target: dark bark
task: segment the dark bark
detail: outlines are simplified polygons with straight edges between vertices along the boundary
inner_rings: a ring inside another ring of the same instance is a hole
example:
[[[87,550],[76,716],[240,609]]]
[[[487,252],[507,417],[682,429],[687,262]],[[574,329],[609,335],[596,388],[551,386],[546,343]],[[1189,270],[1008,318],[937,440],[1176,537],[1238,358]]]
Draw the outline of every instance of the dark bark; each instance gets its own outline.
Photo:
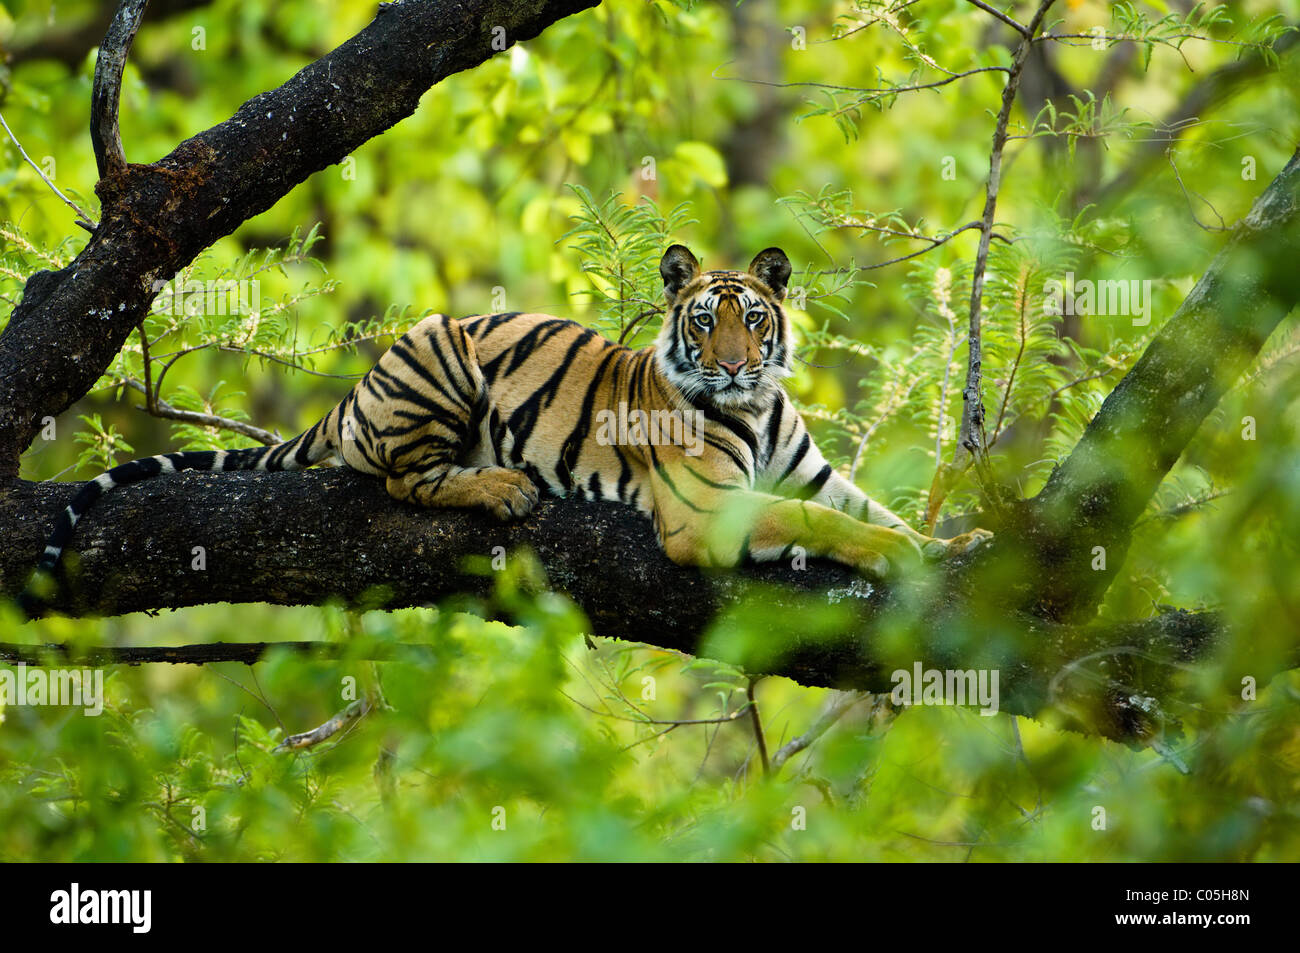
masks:
[[[1189,661],[1212,649],[1223,631],[1213,614],[1176,614],[1122,626],[1067,627],[1029,617],[976,617],[959,594],[965,567],[954,563],[931,591],[918,584],[872,585],[837,565],[813,562],[800,571],[783,563],[712,575],[674,565],[660,552],[649,521],[624,505],[546,501],[522,523],[504,524],[470,512],[422,510],[390,500],[380,482],[342,469],[296,473],[179,474],[108,494],[81,523],[55,609],[74,614],[118,614],[223,601],[316,604],[338,599],[357,606],[396,608],[431,604],[457,595],[475,599],[481,612],[510,617],[510,604],[492,601],[497,575],[489,568],[494,547],[532,549],[547,573],[550,587],[566,593],[587,613],[592,633],[731,661],[755,673],[783,674],[803,684],[889,692],[894,671],[921,661],[926,668],[998,669],[1003,710],[1032,716],[1065,697],[1079,724],[1112,737],[1142,736],[1154,727],[1152,712],[1133,712],[1129,697],[1164,695],[1170,661]],[[0,559],[0,591],[15,592],[25,580],[55,513],[71,499],[74,484],[14,482],[0,497],[0,524],[10,529]],[[1101,652],[1115,681],[1103,695],[1066,677],[1055,697],[1051,685],[1078,658]],[[804,625],[809,600],[838,604],[845,614],[833,633],[820,638]],[[728,639],[726,626],[710,628],[720,611],[738,607],[757,640]],[[1132,671],[1123,646],[1155,659]],[[894,648],[884,635],[903,626],[909,637]],[[194,547],[202,547],[206,568],[196,571]],[[249,661],[250,651],[215,656]],[[760,599],[764,609],[745,608],[746,598]]]
[[[252,665],[274,652],[290,652],[320,660],[351,660],[400,661],[434,657],[429,646],[405,643],[358,646],[354,643],[335,643],[315,641],[277,641],[273,642],[219,642],[174,646],[79,646],[66,643],[33,644],[0,642],[0,662],[7,664],[24,664],[32,666],[65,665],[103,666],[153,664],[157,663],[202,665],[225,662],[235,662]]]
[[[277,88],[248,100],[228,121],[196,135],[156,162],[112,171],[95,186],[103,206],[100,227],[79,256],[65,270],[35,274],[0,338],[0,476],[16,476],[19,456],[39,430],[41,416],[59,414],[85,393],[108,366],[152,302],[154,282],[168,280],[206,247],[269,207],[309,175],[342,160],[356,148],[414,112],[424,91],[448,76],[495,56],[493,28],[504,27],[507,44],[529,39],[556,20],[596,4],[595,0],[401,0],[381,7],[374,21],[357,35]]]
[[[100,178],[116,177],[125,171],[126,161],[120,137],[118,114],[121,84],[128,55],[141,22],[148,0],[122,0],[111,21],[97,58],[92,86],[90,136]]]

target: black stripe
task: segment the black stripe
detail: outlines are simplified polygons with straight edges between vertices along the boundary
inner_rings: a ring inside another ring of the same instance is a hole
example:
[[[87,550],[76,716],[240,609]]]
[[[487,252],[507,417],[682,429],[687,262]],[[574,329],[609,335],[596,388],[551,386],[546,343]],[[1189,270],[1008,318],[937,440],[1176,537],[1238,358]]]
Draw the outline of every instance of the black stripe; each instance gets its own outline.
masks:
[[[830,477],[833,471],[829,464],[825,464],[819,472],[813,477],[811,481],[790,494],[793,498],[805,500],[810,499],[818,493]]]
[[[617,495],[620,502],[627,503],[627,489],[632,479],[633,473],[621,448],[616,446],[614,449],[620,462],[621,470],[617,488]]]
[[[466,359],[469,350],[472,346],[469,336],[459,324],[448,325],[448,338],[453,337],[452,331],[454,327],[455,337],[453,344],[452,353],[455,358],[460,369],[466,380],[473,386],[477,378],[481,383],[481,375],[475,372]]]
[[[461,382],[455,379],[455,374],[443,355],[442,350],[435,341],[432,330],[427,338],[430,349],[442,368],[448,384],[452,389],[461,404],[468,406],[470,402],[468,393],[461,388]],[[446,336],[450,346],[450,350],[454,353],[457,349],[454,341],[451,341],[451,336],[447,331]],[[466,373],[465,385],[472,386],[473,382],[472,375]],[[464,367],[463,362],[458,361],[461,367]],[[445,325],[442,330],[446,331]]]
[[[811,444],[811,439],[807,431],[805,430],[803,437],[793,456],[792,456],[781,477],[774,483],[774,488],[784,482],[797,468],[809,451]]]
[[[559,319],[554,319],[541,322],[514,341],[488,362],[481,364],[482,371],[489,380],[494,381],[500,376],[508,376],[513,373],[529,358],[535,356],[538,348],[568,327],[581,327],[575,323]],[[502,374],[498,374],[499,365],[508,357],[512,361]]]
[[[457,402],[456,398],[461,396],[457,389],[449,393],[443,382],[438,380],[419,359],[417,355],[409,351],[405,343],[408,339],[404,338],[394,344],[390,349],[390,353],[400,360],[438,394],[444,397],[451,399],[453,403]],[[380,365],[375,365],[368,377],[381,370]],[[443,367],[448,371],[447,385],[453,383],[450,379],[450,369],[446,367],[445,361]],[[408,386],[413,393],[418,393]],[[466,403],[463,399],[458,403]],[[390,379],[393,377],[385,372]]]
[[[535,389],[524,402],[519,405],[508,421],[508,426],[515,436],[515,442],[513,455],[516,461],[522,460],[523,449],[544,406],[549,406],[568,373],[572,368],[572,361],[577,352],[591,337],[592,332],[575,338],[546,382]]]
[[[694,469],[689,463],[683,463],[683,468],[695,478],[706,485],[716,489],[727,490],[734,490],[738,488],[733,484],[720,483],[708,478]]]
[[[471,409],[470,414],[466,422],[466,437],[477,442],[477,435],[481,429],[485,420],[489,420],[489,415],[493,409],[486,382],[480,382],[479,391]]]
[[[303,468],[310,464],[310,454],[313,442],[322,425],[319,421],[297,438],[298,446],[294,454],[294,462]]]
[[[620,356],[617,350],[611,349],[608,355],[602,360],[588,385],[575,426],[562,444],[559,458],[558,473],[566,488],[571,485],[572,470],[576,465],[583,443],[586,439],[590,430],[596,394],[602,383],[610,364]]]
[[[678,500],[683,503],[694,512],[703,513],[711,511],[696,505],[678,490],[676,486],[668,475],[664,467],[656,465],[656,472],[659,477]]]
[[[771,463],[774,458],[779,438],[783,414],[784,398],[779,395],[770,412],[766,432],[767,444],[764,459],[758,469],[765,470]]]
[[[724,453],[731,458],[741,473],[749,477],[749,462],[728,442],[706,431],[704,436],[706,444]]]
[[[674,495],[690,509],[696,512],[712,512],[696,505],[678,490],[664,466],[660,464],[657,452],[653,445],[647,446],[651,459],[651,466],[657,475]]]
[[[521,312],[506,312],[460,319],[460,324],[476,338],[481,340],[485,338],[498,328],[511,320],[520,316]]]

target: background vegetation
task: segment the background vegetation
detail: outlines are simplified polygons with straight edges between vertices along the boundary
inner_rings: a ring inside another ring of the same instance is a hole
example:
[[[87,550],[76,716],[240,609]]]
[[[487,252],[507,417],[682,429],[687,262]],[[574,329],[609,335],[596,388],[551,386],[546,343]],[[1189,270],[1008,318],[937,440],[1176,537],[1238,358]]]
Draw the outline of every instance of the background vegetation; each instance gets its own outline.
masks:
[[[1154,503],[1102,611],[1113,618],[1142,618],[1164,605],[1222,607],[1238,636],[1219,658],[1185,673],[1184,736],[1139,752],[1027,720],[952,709],[903,710],[770,678],[756,688],[771,753],[831,712],[836,724],[763,778],[741,672],[643,647],[584,642],[585,624],[560,596],[523,596],[524,558],[499,576],[499,595],[526,624],[486,623],[460,605],[392,613],[215,605],[154,617],[2,623],[6,638],[108,645],[331,637],[362,653],[378,641],[426,642],[432,654],[414,663],[310,662],[282,653],[257,666],[112,668],[105,715],[30,706],[0,711],[0,860],[598,859],[1273,860],[1300,858],[1300,681],[1290,674],[1243,700],[1240,678],[1300,633],[1300,417],[1299,334],[1292,318],[1197,438]],[[920,524],[937,463],[952,458],[965,364],[965,320],[976,231],[938,241],[980,215],[1003,73],[1011,32],[968,3],[781,0],[683,4],[613,0],[433,89],[418,113],[214,246],[186,278],[257,278],[262,302],[256,316],[154,314],[143,330],[153,365],[136,338],[98,388],[23,458],[27,479],[87,479],[113,461],[170,448],[250,445],[249,436],[141,414],[143,384],[169,404],[291,435],[318,419],[402,329],[429,311],[537,310],[576,317],[639,346],[657,328],[657,259],[668,239],[685,242],[711,267],[743,267],[759,248],[780,244],[797,265],[792,311],[804,341],[792,390],[814,420],[819,441],[865,489]],[[986,296],[985,395],[997,482],[1031,494],[1201,272],[1300,138],[1294,0],[1203,5],[1059,3],[1051,32],[1077,35],[1032,57],[1011,129]],[[151,162],[349,37],[373,16],[373,3],[219,0],[160,5],[132,49],[120,116],[128,160]],[[86,132],[99,2],[7,0],[0,7],[0,111],[36,165],[93,215],[95,167]],[[0,168],[0,327],[31,271],[66,263],[84,240],[67,208],[5,140]],[[1151,321],[1044,313],[1044,282],[1078,277],[1151,281]],[[391,708],[309,755],[271,754],[282,736],[316,725],[345,704],[343,692],[378,678]],[[958,520],[975,502],[963,484],[939,516]],[[895,91],[972,72],[932,90]],[[750,608],[741,607],[722,624],[743,628]],[[806,624],[834,625],[832,606]]]

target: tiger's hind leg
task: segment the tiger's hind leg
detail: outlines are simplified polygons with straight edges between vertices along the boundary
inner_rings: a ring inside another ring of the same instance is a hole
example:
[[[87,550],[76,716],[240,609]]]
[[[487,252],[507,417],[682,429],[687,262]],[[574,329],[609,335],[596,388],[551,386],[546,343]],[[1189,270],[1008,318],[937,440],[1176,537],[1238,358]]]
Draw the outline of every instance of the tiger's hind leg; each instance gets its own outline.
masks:
[[[468,508],[486,509],[502,520],[518,519],[528,514],[539,500],[539,491],[531,479],[520,470],[496,466],[465,467],[444,462],[434,464],[424,470],[388,477],[387,490],[391,496],[427,507]]]
[[[539,498],[538,488],[523,471],[500,465],[513,441],[492,401],[472,341],[456,320],[436,314],[420,322],[389,349],[341,407],[343,419],[351,419],[355,442],[342,441],[344,459],[354,468],[386,477],[389,495],[426,507],[485,509],[504,520],[526,516]]]

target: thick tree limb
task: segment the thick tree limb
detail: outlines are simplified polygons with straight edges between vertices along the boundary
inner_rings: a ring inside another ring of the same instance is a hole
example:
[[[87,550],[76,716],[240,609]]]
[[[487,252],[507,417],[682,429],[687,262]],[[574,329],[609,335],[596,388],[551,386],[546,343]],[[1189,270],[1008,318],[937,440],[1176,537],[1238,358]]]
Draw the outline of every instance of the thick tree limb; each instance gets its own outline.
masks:
[[[1037,716],[1056,699],[1051,681],[1080,659],[1098,653],[1122,667],[1131,651],[1154,661],[1129,681],[1138,695],[1161,697],[1170,663],[1199,658],[1216,644],[1222,628],[1213,614],[1174,614],[1120,627],[1066,627],[1025,616],[996,623],[973,618],[961,602],[900,585],[885,590],[831,564],[810,563],[804,571],[780,563],[712,576],[677,566],[661,553],[648,520],[623,505],[548,501],[520,524],[502,524],[469,512],[422,510],[392,501],[380,482],[342,469],[286,473],[184,473],[107,495],[79,525],[67,584],[53,603],[58,612],[114,614],[222,601],[316,604],[336,599],[373,608],[425,605],[459,594],[491,600],[496,575],[465,566],[475,556],[485,571],[496,548],[532,547],[555,589],[564,591],[587,613],[593,634],[642,642],[741,664],[751,671],[787,675],[803,684],[888,692],[899,667],[999,669],[1002,710]],[[15,592],[25,579],[48,531],[50,515],[68,502],[76,484],[14,482],[0,496],[0,525],[10,528],[0,560],[0,591]],[[1152,727],[1112,699],[1085,701],[1071,686],[1069,710],[1087,709],[1077,721],[1112,737],[1129,737]],[[766,610],[742,609],[760,635],[755,643],[727,639],[728,627],[711,628],[717,614],[757,594],[756,584],[765,584]],[[821,638],[804,626],[809,597],[843,607],[844,626]],[[898,625],[908,625],[907,645],[891,650],[883,635]],[[479,602],[483,612],[508,616],[508,607]],[[195,569],[195,547],[202,547],[204,569]],[[939,605],[915,615],[909,605]]]
[[[61,271],[34,274],[0,339],[0,477],[17,475],[19,455],[37,434],[43,415],[57,416],[91,388],[147,311],[156,282],[168,280],[207,246],[269,207],[309,175],[338,162],[362,144],[414,112],[424,91],[449,75],[474,66],[496,54],[503,29],[505,46],[531,38],[558,19],[596,4],[597,0],[403,0],[382,6],[374,21],[357,35],[277,88],[248,100],[228,121],[192,137],[156,163],[111,169],[95,188],[103,203],[100,228],[74,262]]]
[[[273,651],[287,651],[326,660],[359,659],[374,661],[400,660],[416,655],[430,655],[426,646],[411,644],[385,645],[365,649],[359,653],[350,645],[315,641],[283,641],[279,642],[218,642],[173,646],[106,646],[80,647],[62,643],[35,644],[0,642],[0,663],[30,665],[85,665],[94,667],[125,664],[132,665],[164,663],[201,665],[225,662],[236,662],[252,665]]]

